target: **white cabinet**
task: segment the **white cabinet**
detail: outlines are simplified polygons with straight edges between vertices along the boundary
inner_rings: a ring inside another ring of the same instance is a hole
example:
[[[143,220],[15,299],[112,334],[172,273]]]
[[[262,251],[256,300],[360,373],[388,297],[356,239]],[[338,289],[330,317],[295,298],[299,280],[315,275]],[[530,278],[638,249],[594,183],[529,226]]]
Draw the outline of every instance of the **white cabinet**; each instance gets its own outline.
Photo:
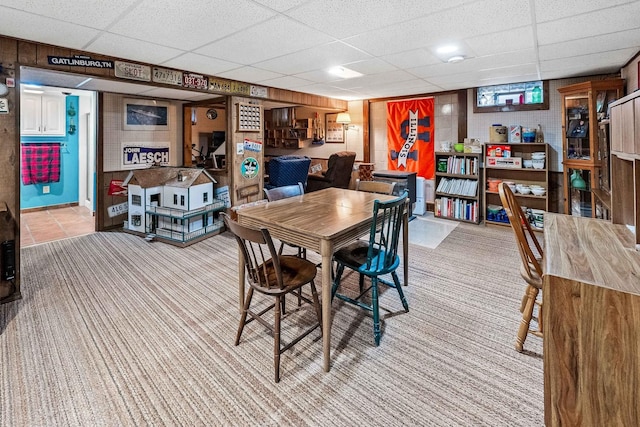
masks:
[[[49,135],[64,136],[66,124],[65,105],[65,98],[63,95],[47,94],[33,94],[23,93],[21,97],[21,135]]]

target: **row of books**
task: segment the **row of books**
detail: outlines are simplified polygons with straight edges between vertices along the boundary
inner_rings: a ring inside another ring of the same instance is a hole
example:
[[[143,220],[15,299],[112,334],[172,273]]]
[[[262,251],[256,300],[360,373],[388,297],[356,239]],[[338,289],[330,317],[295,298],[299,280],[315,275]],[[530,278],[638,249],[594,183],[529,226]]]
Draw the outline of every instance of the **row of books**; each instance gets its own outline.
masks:
[[[472,197],[476,197],[477,192],[478,180],[463,179],[447,178],[442,178],[438,184],[436,192],[440,193],[444,193],[453,194]]]
[[[458,157],[452,156],[447,158],[447,173],[466,175],[473,175],[477,176],[479,167],[479,158],[475,157]]]
[[[478,222],[479,216],[478,202],[469,200],[445,197],[436,198],[435,203],[435,216],[446,217],[470,221],[474,222]]]

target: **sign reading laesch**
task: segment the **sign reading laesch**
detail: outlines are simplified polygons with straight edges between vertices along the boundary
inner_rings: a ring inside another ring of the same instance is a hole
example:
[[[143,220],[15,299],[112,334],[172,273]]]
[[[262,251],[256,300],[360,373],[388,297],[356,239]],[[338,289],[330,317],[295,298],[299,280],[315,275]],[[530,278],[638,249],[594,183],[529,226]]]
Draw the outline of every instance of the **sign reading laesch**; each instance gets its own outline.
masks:
[[[169,165],[169,147],[152,147],[130,146],[125,146],[123,149],[123,165],[126,166],[149,165],[155,164],[160,165]]]

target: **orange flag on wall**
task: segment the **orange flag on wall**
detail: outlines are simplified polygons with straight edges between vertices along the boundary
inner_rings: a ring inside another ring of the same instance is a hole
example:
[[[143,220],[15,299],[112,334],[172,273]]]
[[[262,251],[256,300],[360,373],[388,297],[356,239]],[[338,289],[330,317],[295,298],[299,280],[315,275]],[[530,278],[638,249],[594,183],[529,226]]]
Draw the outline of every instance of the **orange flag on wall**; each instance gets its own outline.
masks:
[[[388,150],[388,164],[389,170],[416,172],[418,176],[431,180],[435,175],[434,147],[433,143],[434,127],[434,98],[423,98],[419,99],[394,102],[387,102],[387,128]]]

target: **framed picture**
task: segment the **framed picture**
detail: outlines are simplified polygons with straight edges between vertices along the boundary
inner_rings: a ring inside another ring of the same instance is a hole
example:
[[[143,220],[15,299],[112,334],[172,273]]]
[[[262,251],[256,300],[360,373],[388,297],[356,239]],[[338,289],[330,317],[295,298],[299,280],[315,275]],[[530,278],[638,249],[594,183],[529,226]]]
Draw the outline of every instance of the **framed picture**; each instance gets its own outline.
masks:
[[[325,143],[344,143],[344,125],[336,123],[336,121],[338,114],[336,113],[329,113],[325,115],[326,120],[326,124]]]
[[[170,124],[168,111],[169,107],[169,103],[160,101],[141,99],[124,98],[124,103],[123,107],[124,115],[124,119],[123,130],[168,130]]]

